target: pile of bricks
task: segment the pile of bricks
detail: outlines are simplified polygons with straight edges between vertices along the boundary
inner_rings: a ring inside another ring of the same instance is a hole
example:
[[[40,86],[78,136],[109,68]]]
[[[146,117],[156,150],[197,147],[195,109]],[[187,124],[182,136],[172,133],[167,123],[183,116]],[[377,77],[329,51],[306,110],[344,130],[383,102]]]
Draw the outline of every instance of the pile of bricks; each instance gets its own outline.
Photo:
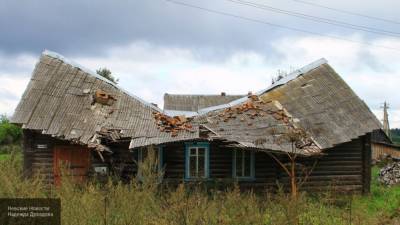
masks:
[[[99,103],[103,105],[107,105],[111,106],[116,100],[117,99],[110,94],[100,89],[99,89],[97,90],[96,90],[93,97],[94,97],[94,102],[95,102]]]
[[[257,117],[269,115],[273,116],[276,120],[280,120],[287,124],[289,121],[289,117],[285,114],[283,110],[277,110],[275,111],[262,109],[261,105],[264,104],[257,95],[249,95],[247,101],[237,106],[227,108],[222,112],[218,115],[223,122],[227,122],[231,119],[236,119],[239,115],[241,123],[246,121],[246,117],[240,115],[243,114],[247,115],[250,119],[254,119]],[[250,126],[253,124],[249,121],[248,124]]]
[[[179,131],[183,130],[191,132],[196,132],[192,129],[192,125],[190,123],[191,118],[188,118],[184,116],[177,116],[171,117],[166,115],[159,112],[154,112],[156,113],[153,113],[154,118],[156,121],[157,126],[160,131],[163,132],[171,133],[172,138],[177,136]]]

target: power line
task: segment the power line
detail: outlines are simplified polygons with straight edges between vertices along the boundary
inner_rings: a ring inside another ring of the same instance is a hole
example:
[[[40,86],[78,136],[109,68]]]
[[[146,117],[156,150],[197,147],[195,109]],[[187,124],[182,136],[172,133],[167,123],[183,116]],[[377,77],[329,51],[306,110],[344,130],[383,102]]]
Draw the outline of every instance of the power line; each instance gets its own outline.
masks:
[[[334,11],[339,12],[345,14],[362,17],[374,20],[382,21],[384,22],[396,24],[400,25],[400,22],[379,17],[371,16],[363,14],[340,9],[327,6],[319,4],[306,1],[298,0],[291,0],[293,1],[308,5],[310,5],[316,7],[323,8]]]
[[[273,23],[257,19],[242,16],[235,14],[225,12],[212,9],[206,8],[196,5],[194,5],[174,0],[164,0],[166,1],[175,4],[183,6],[200,10],[215,14],[231,17],[244,20],[261,24],[280,28],[282,29],[291,30],[298,32],[305,33],[317,36],[325,37],[354,43],[364,45],[391,50],[400,52],[400,49],[390,47],[386,46],[377,45],[367,42],[358,41],[344,38],[340,37],[327,35],[316,32],[301,29]]]
[[[256,3],[248,1],[238,0],[225,0],[237,4],[251,7],[259,9],[273,12],[287,15],[295,17],[313,21],[315,22],[328,24],[340,27],[367,32],[381,35],[394,37],[398,38],[400,37],[400,33],[371,27],[349,23],[342,21],[335,20],[321,17],[314,16],[302,13],[291,11],[273,7],[269,5]]]

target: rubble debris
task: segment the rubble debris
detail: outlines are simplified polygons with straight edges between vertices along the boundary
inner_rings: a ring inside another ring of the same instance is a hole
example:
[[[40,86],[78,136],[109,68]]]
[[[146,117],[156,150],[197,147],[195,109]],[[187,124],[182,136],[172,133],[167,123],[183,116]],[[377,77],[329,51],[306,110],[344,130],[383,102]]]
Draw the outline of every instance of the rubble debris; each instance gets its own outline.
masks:
[[[94,98],[94,102],[95,102],[99,103],[103,105],[107,105],[111,106],[116,100],[117,99],[110,94],[100,89],[99,89],[95,91]]]
[[[271,134],[275,140],[276,144],[282,145],[284,143],[293,143],[296,149],[302,149],[306,154],[319,153],[320,149],[315,143],[313,139],[302,129],[298,127],[293,122],[293,118],[281,107],[277,107],[277,109],[273,110],[268,107],[265,107],[265,104],[269,104],[273,101],[264,102],[258,97],[260,96],[249,93],[246,101],[241,104],[227,108],[219,112],[215,117],[216,121],[213,123],[218,124],[218,121],[226,123],[233,119],[238,118],[237,120],[245,126],[251,127],[257,124],[254,120],[259,117],[271,116],[282,123],[283,127],[285,127],[285,132],[277,132],[274,128],[270,128]],[[257,139],[252,143],[257,146],[262,145],[267,141],[262,139],[261,139]],[[244,135],[250,135],[247,131]],[[221,128],[218,130],[222,131],[225,129]]]
[[[258,95],[256,95],[249,93],[247,101],[239,105],[227,108],[217,115],[219,116],[223,122],[227,122],[231,119],[235,119],[239,115],[247,115],[249,119],[254,119],[257,117],[263,117],[267,115],[271,115],[277,120],[283,121],[285,124],[289,124],[290,120],[290,117],[286,115],[286,113],[282,110],[277,110],[275,111],[262,109],[262,104],[267,104],[259,99]],[[246,118],[245,116],[240,116],[240,122],[246,122]],[[250,122],[246,123],[250,126],[254,124]]]
[[[378,181],[382,184],[389,186],[400,184],[400,160],[396,161],[394,161],[381,169],[379,173]]]
[[[116,132],[118,130],[108,130],[105,128],[101,128],[101,131],[96,132],[96,133],[92,138],[88,144],[88,148],[91,149],[92,149],[97,152],[102,161],[104,162],[104,158],[102,154],[102,152],[104,152],[113,153],[109,147],[103,144],[102,143],[102,139],[104,139],[104,138],[109,140],[112,139],[116,140],[120,138],[119,134],[117,137]],[[117,132],[120,133],[120,132],[121,131]]]
[[[119,129],[108,129],[104,127],[103,127],[100,129],[101,130],[96,132],[100,138],[112,141],[114,141],[114,142],[120,139],[121,139],[121,130]]]
[[[179,131],[183,130],[191,132],[195,132],[195,130],[191,129],[194,127],[189,122],[193,119],[192,118],[181,115],[182,116],[177,116],[171,117],[161,113],[162,112],[154,112],[153,115],[156,122],[158,129],[162,132],[172,133],[171,134],[172,138],[177,136]]]

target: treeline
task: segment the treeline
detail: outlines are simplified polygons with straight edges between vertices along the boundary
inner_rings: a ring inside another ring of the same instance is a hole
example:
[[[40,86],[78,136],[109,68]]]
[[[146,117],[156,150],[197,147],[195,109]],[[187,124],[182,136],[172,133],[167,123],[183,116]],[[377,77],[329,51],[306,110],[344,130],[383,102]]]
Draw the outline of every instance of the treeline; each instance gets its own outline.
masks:
[[[13,144],[19,143],[21,141],[22,133],[22,129],[19,127],[13,124],[11,124],[9,120],[5,115],[1,115],[0,118],[0,145],[4,145]]]
[[[391,133],[392,139],[393,142],[400,145],[400,129],[398,128],[394,128],[396,129],[391,129]]]

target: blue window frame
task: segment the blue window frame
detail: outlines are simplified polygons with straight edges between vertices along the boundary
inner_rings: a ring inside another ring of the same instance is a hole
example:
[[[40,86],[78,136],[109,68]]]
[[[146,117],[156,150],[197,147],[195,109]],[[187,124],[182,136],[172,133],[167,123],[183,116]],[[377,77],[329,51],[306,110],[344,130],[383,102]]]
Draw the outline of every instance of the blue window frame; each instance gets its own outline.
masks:
[[[255,179],[255,162],[254,151],[251,151],[239,149],[235,149],[234,151],[233,149],[232,166],[232,174],[233,178],[242,179],[246,180],[247,179]]]
[[[205,142],[195,142],[193,143],[185,143],[185,179],[205,179],[209,178],[209,143]]]

